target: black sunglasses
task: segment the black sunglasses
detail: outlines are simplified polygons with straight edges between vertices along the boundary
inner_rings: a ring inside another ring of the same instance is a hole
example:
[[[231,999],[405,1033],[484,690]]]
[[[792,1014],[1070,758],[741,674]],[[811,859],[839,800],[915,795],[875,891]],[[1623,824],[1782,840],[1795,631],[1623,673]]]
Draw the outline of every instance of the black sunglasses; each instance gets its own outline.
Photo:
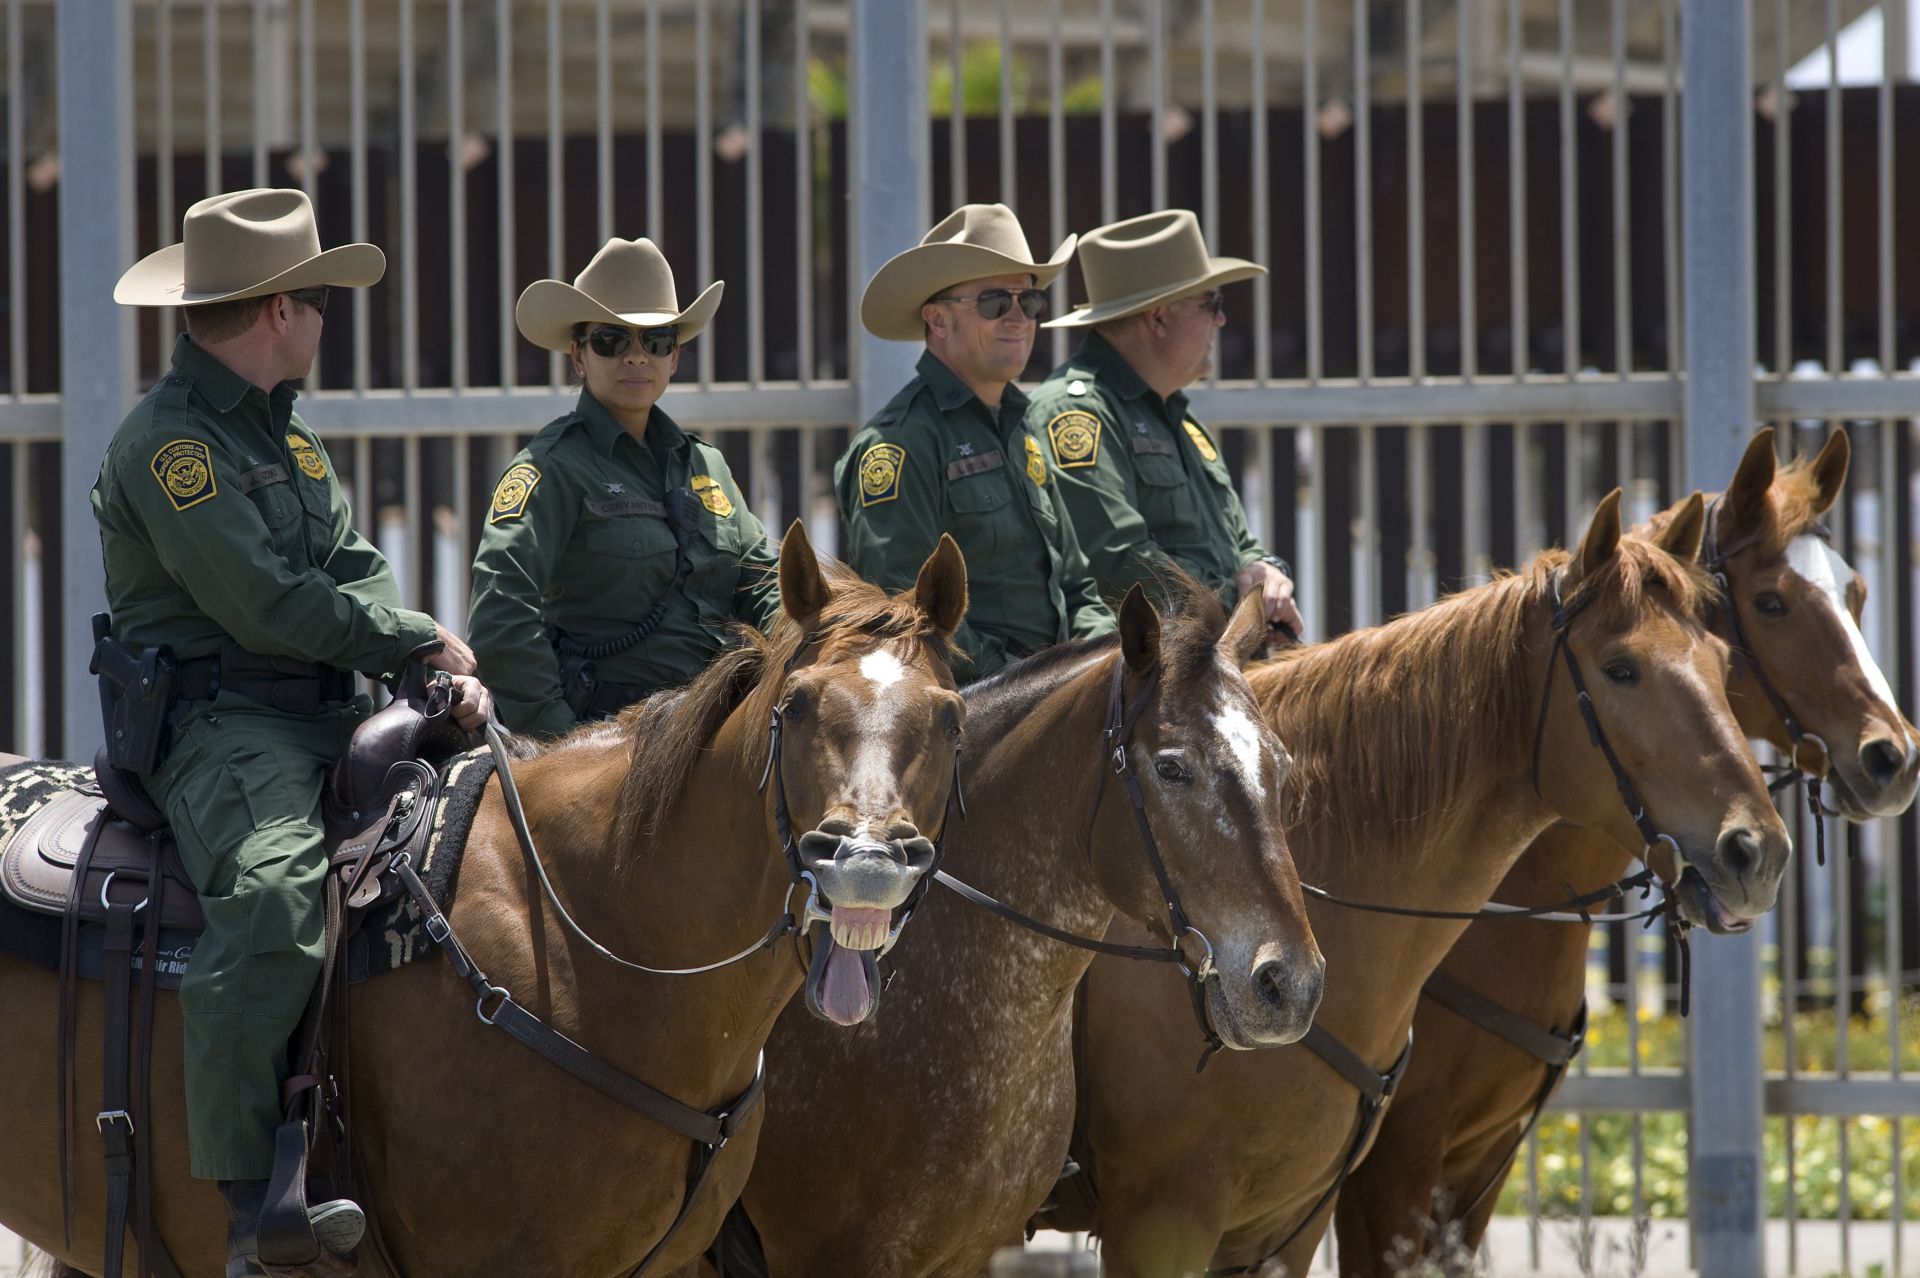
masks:
[[[598,325],[583,334],[576,332],[576,341],[585,341],[594,353],[604,358],[616,358],[626,353],[637,339],[645,353],[657,358],[670,357],[678,346],[677,328],[669,326],[637,330],[617,325]]]
[[[329,298],[329,288],[325,286],[312,287],[290,290],[285,294],[297,302],[307,305],[323,316],[326,312]]]
[[[990,288],[971,296],[940,295],[929,300],[936,302],[949,302],[975,305],[982,319],[996,320],[1006,315],[1016,302],[1026,318],[1034,320],[1044,318],[1050,310],[1050,297],[1044,290],[1036,288],[1013,290],[1002,288]]]
[[[1225,308],[1225,299],[1222,291],[1215,289],[1203,295],[1198,299],[1202,307],[1215,317],[1223,315]]]

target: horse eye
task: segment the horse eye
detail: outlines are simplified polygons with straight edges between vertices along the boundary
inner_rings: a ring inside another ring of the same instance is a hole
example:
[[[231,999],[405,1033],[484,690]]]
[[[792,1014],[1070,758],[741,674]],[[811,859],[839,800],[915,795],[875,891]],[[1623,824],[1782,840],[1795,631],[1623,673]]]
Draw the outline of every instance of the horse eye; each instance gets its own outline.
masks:
[[[1164,780],[1173,784],[1186,784],[1192,781],[1192,773],[1178,757],[1170,754],[1162,754],[1155,759],[1155,772]]]
[[[1788,612],[1787,603],[1781,595],[1773,592],[1766,592],[1755,597],[1754,602],[1755,610],[1763,615],[1782,616]]]
[[[1637,681],[1637,671],[1632,663],[1624,660],[1617,660],[1607,664],[1604,668],[1604,672],[1607,678],[1617,683],[1624,684],[1631,684]]]
[[[808,711],[808,704],[804,695],[797,692],[789,697],[783,706],[781,713],[783,719],[789,722],[799,722],[806,718]]]

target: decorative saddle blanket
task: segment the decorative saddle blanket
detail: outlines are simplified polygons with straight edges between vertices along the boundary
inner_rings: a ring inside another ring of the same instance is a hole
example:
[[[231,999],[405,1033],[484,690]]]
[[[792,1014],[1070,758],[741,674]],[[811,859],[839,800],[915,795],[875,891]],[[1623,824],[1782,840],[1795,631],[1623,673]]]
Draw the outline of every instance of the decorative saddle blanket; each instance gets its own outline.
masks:
[[[59,969],[61,924],[72,874],[81,851],[102,821],[81,902],[79,971],[85,979],[102,979],[105,902],[133,903],[142,899],[151,836],[112,817],[88,767],[59,761],[28,760],[0,768],[0,953],[55,971]],[[494,764],[483,749],[456,756],[441,770],[438,802],[418,869],[437,901],[451,903],[464,846]],[[413,903],[403,894],[376,904],[349,943],[346,959],[348,979],[360,982],[428,953],[433,944]],[[158,971],[160,986],[177,988],[202,925],[200,906],[168,841],[161,860],[172,883],[164,899]]]

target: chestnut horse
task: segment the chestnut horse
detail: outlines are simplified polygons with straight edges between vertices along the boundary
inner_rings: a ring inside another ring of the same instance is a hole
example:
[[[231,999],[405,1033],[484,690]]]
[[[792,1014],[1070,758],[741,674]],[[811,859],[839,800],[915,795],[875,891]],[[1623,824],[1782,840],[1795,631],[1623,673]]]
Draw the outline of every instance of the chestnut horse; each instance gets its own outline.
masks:
[[[1849,463],[1848,436],[1835,431],[1815,459],[1777,470],[1772,429],[1755,436],[1715,513],[1713,532],[1726,585],[1716,629],[1735,646],[1728,696],[1746,736],[1768,740],[1791,758],[1796,745],[1780,709],[1827,748],[1801,747],[1800,762],[1821,778],[1835,811],[1853,822],[1897,815],[1911,806],[1920,774],[1920,732],[1904,717],[1857,627],[1866,584],[1828,547],[1820,521],[1842,489]],[[1342,1191],[1335,1211],[1341,1271],[1349,1275],[1390,1275],[1424,1254],[1428,1232],[1458,1222],[1462,1246],[1477,1252],[1514,1154],[1552,1081],[1547,1063],[1431,998],[1422,999],[1415,1021],[1416,1052],[1370,1154]],[[1469,925],[1438,970],[1451,982],[1566,1044],[1556,1056],[1575,1048],[1572,1032],[1582,1014],[1590,925],[1492,920]],[[1497,895],[1502,902],[1542,905],[1564,895],[1566,885],[1624,874],[1629,862],[1605,837],[1564,826],[1543,834],[1508,875]],[[1740,609],[1740,634],[1728,624],[1727,606]],[[1671,510],[1655,519],[1656,529],[1676,517]]]
[[[945,649],[966,608],[965,561],[947,539],[926,562],[912,591],[893,599],[840,569],[823,571],[797,522],[782,543],[779,568],[783,615],[768,638],[750,633],[691,683],[532,753],[514,766],[526,818],[564,906],[585,931],[622,956],[659,967],[700,964],[746,948],[796,902],[774,815],[775,795],[783,790],[802,861],[833,908],[832,934],[862,949],[878,943],[869,915],[901,906],[930,863],[956,774],[954,752],[963,712]],[[356,1147],[385,1246],[403,1275],[630,1274],[681,1212],[697,1145],[584,1085],[476,1017],[474,993],[448,962],[430,955],[356,988],[351,1008]],[[550,904],[516,838],[493,780],[466,845],[450,922],[479,965],[529,1011],[609,1064],[696,1108],[717,1109],[748,1089],[773,1020],[801,986],[803,967],[785,945],[706,975],[670,979],[621,970],[570,932]],[[11,1081],[0,1104],[0,1222],[70,1265],[96,1269],[102,1263],[103,1187],[99,1174],[80,1174],[77,1237],[63,1245],[54,1098],[56,977],[40,968],[0,959],[0,1073]],[[153,1051],[155,1214],[160,1233],[187,1274],[219,1273],[224,1266],[224,1217],[217,1194],[187,1176],[177,1002],[161,999]],[[662,1273],[702,1252],[745,1179],[758,1136],[759,1110],[714,1157],[711,1174],[655,1270]],[[98,1094],[100,986],[86,986],[80,1003],[79,1095]],[[871,1010],[861,955],[827,965],[842,1012]],[[780,784],[757,794],[777,706],[784,724]],[[361,1273],[383,1269],[363,1245]]]
[[[1204,982],[1206,1018],[1229,1049],[1294,1042],[1310,1025],[1324,976],[1275,804],[1288,764],[1239,670],[1266,638],[1257,598],[1244,601],[1229,620],[1212,595],[1188,582],[1182,612],[1162,618],[1136,586],[1119,609],[1119,638],[1062,645],[967,690],[968,740],[961,757],[968,816],[947,844],[947,866],[960,880],[1048,923],[1096,939],[1119,910],[1161,946],[1170,946],[1169,895],[1210,943],[1217,976]],[[884,1013],[849,1034],[821,1034],[805,1016],[782,1015],[772,1036],[768,1122],[742,1205],[760,1234],[769,1274],[877,1278],[983,1274],[995,1249],[1022,1241],[1024,1224],[1050,1193],[1068,1148],[1074,1104],[1070,1008],[1091,954],[1016,926],[950,893],[934,893],[894,957],[896,976]],[[1169,1037],[1189,1078],[1204,1043],[1185,984],[1171,964],[1126,963],[1125,978],[1164,989],[1185,1008],[1186,1025]],[[1164,857],[1170,893],[1157,884],[1139,814]],[[1122,702],[1137,716],[1117,741],[1104,735]],[[1119,753],[1132,775],[1113,775]]]
[[[1659,843],[1655,866],[1671,881],[1682,856],[1705,889],[1703,922],[1753,918],[1774,905],[1790,842],[1724,695],[1729,650],[1704,625],[1714,590],[1696,562],[1705,516],[1698,494],[1655,542],[1621,536],[1618,490],[1602,501],[1577,552],[1544,552],[1526,570],[1377,628],[1289,653],[1248,676],[1265,716],[1295,755],[1283,809],[1302,879],[1351,900],[1446,911],[1480,907],[1525,848],[1558,817],[1603,831],[1624,847]],[[1102,958],[1089,969],[1085,998],[1080,1144],[1076,1148],[1099,1204],[1088,1220],[1052,1217],[1056,1227],[1094,1227],[1103,1235],[1108,1273],[1122,1277],[1255,1272],[1271,1257],[1304,1274],[1332,1187],[1367,1117],[1352,1077],[1378,1079],[1404,1054],[1421,986],[1465,925],[1316,905],[1313,928],[1327,957],[1327,991],[1315,1023],[1357,1057],[1348,1076],[1303,1044],[1260,1054],[1226,1054],[1196,1079],[1176,993]],[[1606,748],[1596,748],[1582,706],[1591,705]],[[1637,822],[1620,790],[1633,790],[1645,812]]]

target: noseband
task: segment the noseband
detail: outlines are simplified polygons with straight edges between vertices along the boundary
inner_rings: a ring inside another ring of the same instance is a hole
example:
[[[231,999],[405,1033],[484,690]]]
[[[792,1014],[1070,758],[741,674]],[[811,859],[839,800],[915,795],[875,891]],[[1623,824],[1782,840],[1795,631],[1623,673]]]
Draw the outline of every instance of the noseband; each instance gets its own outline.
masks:
[[[1823,738],[1803,729],[1768,673],[1745,632],[1738,601],[1732,589],[1727,569],[1729,560],[1754,545],[1758,538],[1751,535],[1724,549],[1718,543],[1717,526],[1724,493],[1709,506],[1700,562],[1719,588],[1725,602],[1724,613],[1729,623],[1734,651],[1746,663],[1790,738],[1789,763],[1769,786],[1770,793],[1777,793],[1798,779],[1804,782],[1808,809],[1816,832],[1817,861],[1824,867],[1826,856],[1825,816],[1836,815],[1824,806],[1821,796],[1822,778],[1800,763],[1800,746],[1807,741],[1819,746],[1822,759],[1831,767],[1832,754]],[[1831,531],[1823,522],[1814,522],[1806,531],[1830,543]]]
[[[1117,655],[1109,692],[1107,721],[1101,735],[1101,746],[1111,770],[1122,779],[1144,848],[1168,911],[1171,945],[1167,948],[1125,945],[1077,935],[1030,917],[943,871],[928,875],[964,899],[1011,923],[1066,945],[1118,958],[1175,963],[1187,982],[1195,1018],[1206,1044],[1195,1071],[1201,1071],[1214,1053],[1226,1046],[1212,1024],[1205,1002],[1205,983],[1218,975],[1211,941],[1192,923],[1183,908],[1151,828],[1139,782],[1126,755],[1132,732],[1161,680],[1158,668],[1145,682],[1130,706],[1124,702],[1125,659]],[[1102,771],[1093,797],[1089,825],[1096,821],[1107,775]],[[1180,944],[1190,938],[1199,944],[1200,961],[1191,964]]]
[[[772,785],[774,826],[793,886],[805,886],[809,892],[796,928],[804,934],[815,922],[831,922],[831,901],[824,897],[813,874],[803,866],[792,823],[784,785],[783,756],[784,710],[777,699],[770,713],[767,760],[756,789],[763,794]],[[961,784],[959,749],[956,745],[949,793],[938,834],[931,840],[934,852],[930,868],[918,879],[900,909],[899,921],[891,927],[879,953],[890,951],[928,889],[944,857],[944,840],[956,817],[964,820],[966,812]],[[783,668],[782,681],[794,671],[802,653],[814,641],[810,638],[799,646]]]

